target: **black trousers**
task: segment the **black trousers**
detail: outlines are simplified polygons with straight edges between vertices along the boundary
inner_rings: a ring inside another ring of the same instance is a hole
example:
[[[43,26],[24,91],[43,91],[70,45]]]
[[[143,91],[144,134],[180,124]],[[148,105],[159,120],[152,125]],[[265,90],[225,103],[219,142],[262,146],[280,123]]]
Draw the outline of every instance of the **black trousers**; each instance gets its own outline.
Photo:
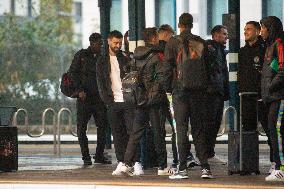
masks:
[[[215,154],[215,150],[214,150],[216,142],[217,135],[221,125],[224,106],[224,104],[223,97],[217,94],[208,96],[208,103],[206,103],[207,109],[209,109],[210,110],[208,115],[210,120],[208,121],[213,123],[213,127],[209,133],[208,131],[208,136],[206,137],[208,140],[208,158],[210,158],[214,156]]]
[[[117,161],[122,162],[124,161],[124,157],[128,141],[129,141],[129,136],[131,133],[133,129],[133,125],[136,111],[136,108],[123,102],[116,102],[108,108],[108,116],[110,125],[112,130],[113,140],[116,155]],[[140,148],[134,152],[134,161],[140,161]]]
[[[95,156],[95,158],[103,158],[104,148],[105,150],[106,138],[106,129],[108,125],[106,108],[102,101],[99,99],[100,100],[91,99],[91,98],[87,96],[86,100],[81,99],[77,99],[77,131],[79,144],[81,149],[82,159],[90,158],[90,156],[88,144],[88,139],[86,133],[87,129],[87,125],[92,115],[94,117],[96,128],[97,126],[97,146]]]
[[[132,165],[134,161],[134,155],[138,145],[144,132],[146,125],[145,123],[149,121],[154,133],[154,142],[157,154],[158,163],[160,168],[166,168],[167,166],[167,155],[165,137],[165,127],[160,124],[160,117],[159,115],[160,105],[152,105],[154,106],[146,107],[141,107],[137,109],[137,113],[136,113],[133,131],[130,136],[124,158],[124,162],[128,165]]]
[[[179,170],[183,170],[187,168],[188,134],[188,129],[189,117],[190,121],[192,129],[191,129],[197,157],[199,158],[202,168],[210,169],[208,162],[208,150],[209,140],[207,137],[211,131],[213,127],[214,123],[209,123],[208,110],[206,104],[208,100],[208,96],[204,93],[200,92],[193,92],[183,96],[178,96],[174,94],[173,97],[173,104],[175,115],[177,134],[177,142],[179,158]]]
[[[267,137],[268,137],[268,141],[267,141],[270,148],[270,162],[274,162],[273,151],[271,144],[271,139],[270,132],[268,126],[268,118],[269,106],[264,103],[262,102],[264,101],[258,101],[258,122],[259,120],[265,132]]]
[[[279,100],[280,101],[275,101],[271,103],[270,103],[269,107],[268,118],[268,126],[270,134],[271,140],[271,144],[273,151],[274,162],[276,163],[276,169],[278,169],[279,170],[281,165],[284,165],[283,159],[281,163],[281,161],[280,157],[283,157],[284,153],[283,148],[284,150],[283,136],[284,138],[284,121],[283,108],[282,111],[282,118],[281,115],[280,116],[279,111],[281,107],[280,105],[281,101]],[[279,131],[277,128],[277,121],[278,123],[278,127],[280,127]],[[284,105],[284,100],[282,100],[283,102],[283,107]],[[279,139],[282,138],[282,140]]]
[[[171,127],[172,133],[171,143],[172,143],[173,162],[175,164],[179,163],[178,162],[177,146],[176,141],[176,132],[174,126],[174,119],[172,114],[171,113],[169,102],[166,102],[162,104],[160,110],[160,120],[161,126],[164,126],[165,128],[166,122],[167,119]]]

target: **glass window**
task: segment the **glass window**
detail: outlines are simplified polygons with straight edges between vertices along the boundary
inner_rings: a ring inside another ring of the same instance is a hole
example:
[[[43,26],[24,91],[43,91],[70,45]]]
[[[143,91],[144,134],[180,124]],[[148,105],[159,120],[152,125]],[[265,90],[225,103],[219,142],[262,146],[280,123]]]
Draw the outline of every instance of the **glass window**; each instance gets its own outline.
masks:
[[[157,19],[156,20],[156,26],[159,26],[163,24],[168,24],[172,26],[175,30],[176,20],[176,10],[175,12],[176,6],[176,1],[174,0],[160,0],[159,3],[159,7],[158,5],[159,11],[158,9],[159,15],[158,13],[159,18]]]
[[[217,0],[207,0],[207,32],[210,36],[211,33],[211,29],[216,25],[218,25],[222,24],[222,14],[228,13],[228,0],[221,0],[223,1]]]
[[[75,19],[76,23],[81,23],[82,13],[82,3],[80,2],[74,2],[73,6],[74,16],[75,14]]]
[[[122,5],[121,0],[112,0],[112,4],[110,14],[110,31],[115,30],[122,31],[122,15],[121,11],[122,9]]]
[[[262,3],[262,15],[263,17],[270,16],[276,16],[282,20],[284,19],[282,19],[283,13],[283,1],[281,0],[263,0]]]

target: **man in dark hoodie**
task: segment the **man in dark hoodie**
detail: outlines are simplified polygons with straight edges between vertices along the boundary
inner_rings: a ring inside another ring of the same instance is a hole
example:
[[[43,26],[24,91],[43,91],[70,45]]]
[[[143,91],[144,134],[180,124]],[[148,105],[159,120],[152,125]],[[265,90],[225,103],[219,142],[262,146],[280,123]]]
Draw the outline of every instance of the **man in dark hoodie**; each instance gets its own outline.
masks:
[[[144,34],[144,40],[147,46],[140,46],[135,49],[134,54],[134,58],[136,61],[136,66],[139,73],[138,79],[139,83],[139,91],[137,97],[137,102],[138,106],[134,124],[133,131],[130,136],[124,158],[124,165],[121,170],[128,175],[132,175],[131,167],[134,162],[134,154],[138,146],[146,126],[145,122],[149,121],[154,133],[154,140],[155,148],[157,153],[158,165],[158,175],[168,175],[172,174],[172,170],[167,167],[167,155],[165,137],[165,127],[160,122],[159,110],[160,110],[161,103],[165,97],[165,93],[163,92],[160,80],[160,76],[158,67],[161,61],[159,54],[163,52],[158,48],[158,34],[156,28],[146,28]]]
[[[264,18],[260,21],[261,25],[261,35],[265,41],[267,47],[266,48],[263,67],[262,71],[261,86],[261,92],[264,103],[268,105],[269,109],[268,114],[268,127],[270,131],[271,145],[273,150],[274,160],[276,164],[275,169],[270,175],[265,178],[266,181],[284,181],[284,163],[283,152],[284,122],[284,118],[283,114],[284,110],[284,42],[283,27],[282,23],[280,19],[274,16],[271,16]]]
[[[134,105],[125,102],[123,93],[122,88],[122,80],[125,76],[129,69],[129,58],[121,50],[123,36],[120,31],[114,30],[109,33],[108,38],[108,46],[109,44],[108,52],[98,61],[97,68],[97,79],[99,92],[102,99],[105,104],[106,104],[110,126],[111,126],[116,156],[118,163],[117,167],[112,173],[112,175],[122,175],[121,168],[123,163],[126,147],[129,139],[129,135],[132,131],[134,118],[136,109]],[[140,157],[139,150],[135,150],[133,153],[134,166],[134,174],[139,175],[144,174],[142,167],[140,163]]]
[[[214,148],[215,148],[216,138],[221,124],[223,112],[224,105],[224,101],[227,101],[229,98],[229,76],[226,58],[227,54],[225,50],[228,37],[228,32],[226,27],[222,25],[217,25],[211,30],[212,40],[206,40],[208,51],[208,55],[206,58],[206,62],[208,67],[209,75],[209,81],[210,83],[207,91],[209,95],[209,100],[207,104],[209,109],[211,109],[209,116],[212,120],[210,122],[214,123],[213,126],[207,134],[208,146],[208,161],[211,163],[219,163],[226,164],[217,156],[216,156]]]
[[[94,33],[89,36],[90,45],[87,49],[83,49],[79,51],[75,54],[74,58],[70,67],[70,72],[72,77],[76,84],[79,88],[79,95],[76,102],[77,110],[77,132],[83,160],[85,165],[92,165],[91,157],[89,152],[88,143],[88,139],[86,133],[88,121],[89,121],[92,115],[93,115],[97,128],[97,144],[96,153],[94,157],[96,163],[111,164],[111,161],[107,160],[103,155],[105,147],[106,137],[106,128],[108,124],[107,117],[106,108],[102,100],[99,95],[98,88],[96,80],[96,66],[97,62],[101,55],[102,37],[99,33]]]
[[[268,145],[271,146],[271,142],[267,122],[267,114],[268,108],[263,102],[261,98],[261,73],[265,52],[265,43],[260,34],[261,27],[259,23],[255,21],[250,21],[246,23],[244,30],[244,34],[246,43],[245,46],[240,49],[239,55],[239,59],[237,77],[238,88],[239,92],[256,92],[258,96],[243,96],[242,104],[243,110],[242,121],[243,129],[247,131],[255,131],[257,128],[257,116],[268,138]],[[273,155],[272,148],[270,146],[270,157],[271,166],[268,172],[271,173],[275,168],[275,164],[273,159]]]

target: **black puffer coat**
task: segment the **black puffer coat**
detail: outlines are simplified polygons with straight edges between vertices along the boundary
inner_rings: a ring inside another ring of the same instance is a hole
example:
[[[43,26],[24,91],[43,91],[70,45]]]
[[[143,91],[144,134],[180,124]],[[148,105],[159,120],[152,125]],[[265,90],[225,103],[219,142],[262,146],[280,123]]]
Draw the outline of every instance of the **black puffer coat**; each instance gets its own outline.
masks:
[[[138,106],[147,106],[161,103],[165,98],[165,93],[162,88],[161,81],[161,77],[160,66],[161,66],[163,53],[161,49],[155,46],[149,45],[145,47],[141,46],[137,47],[134,52],[134,58],[136,61],[136,68],[139,73],[139,91],[137,95]]]
[[[265,26],[269,30],[269,35],[266,41],[267,46],[265,55],[263,68],[262,70],[261,89],[262,97],[265,103],[268,103],[282,99],[284,99],[284,40],[283,27],[281,21],[277,17],[271,16],[261,20],[261,24]]]

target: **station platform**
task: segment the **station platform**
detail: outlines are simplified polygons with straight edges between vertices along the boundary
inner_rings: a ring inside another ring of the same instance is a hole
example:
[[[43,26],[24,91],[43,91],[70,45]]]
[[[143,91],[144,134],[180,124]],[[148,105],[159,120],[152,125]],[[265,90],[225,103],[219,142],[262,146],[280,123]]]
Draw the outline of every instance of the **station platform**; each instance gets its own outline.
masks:
[[[253,188],[284,188],[284,183],[271,183],[263,181],[270,166],[269,159],[269,152],[267,144],[260,144],[260,175],[251,175],[241,176],[237,174],[231,175],[227,175],[227,166],[220,163],[212,163],[211,168],[215,179],[205,180],[200,178],[201,172],[200,167],[196,167],[189,171],[189,179],[181,180],[171,180],[166,176],[157,176],[157,169],[154,168],[145,170],[145,175],[132,177],[116,176],[110,175],[116,166],[115,156],[113,148],[106,150],[106,155],[112,159],[113,165],[106,165],[96,164],[86,168],[82,166],[82,161],[80,155],[79,144],[62,144],[62,152],[60,157],[53,155],[53,145],[47,144],[19,144],[19,170],[15,172],[4,172],[0,173],[0,189],[45,189],[49,188],[56,189],[104,189],[108,188],[121,189],[138,189],[143,188],[150,189],[197,188],[244,188],[248,189]],[[216,153],[222,160],[226,161],[228,157],[227,151],[227,144],[216,144]],[[172,154],[168,153],[168,163],[172,163]],[[94,152],[95,144],[89,144],[90,150]],[[167,145],[168,151],[170,152],[170,145]],[[194,154],[194,147],[192,151]]]

